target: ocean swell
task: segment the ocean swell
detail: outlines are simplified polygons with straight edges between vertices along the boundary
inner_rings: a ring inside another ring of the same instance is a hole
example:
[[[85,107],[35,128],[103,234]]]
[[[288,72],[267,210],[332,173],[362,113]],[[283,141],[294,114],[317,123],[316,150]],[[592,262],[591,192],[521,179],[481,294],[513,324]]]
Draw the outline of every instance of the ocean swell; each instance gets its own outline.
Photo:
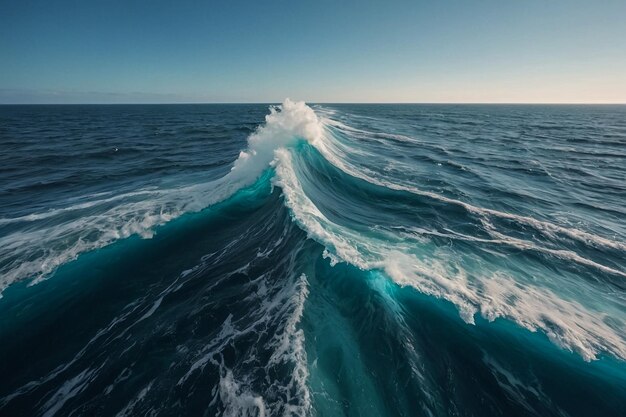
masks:
[[[265,122],[248,139],[248,148],[241,152],[227,175],[213,181],[174,188],[141,190],[112,196],[102,199],[92,199],[83,203],[13,218],[0,218],[0,295],[12,283],[27,279],[32,283],[36,283],[48,277],[60,266],[75,259],[82,253],[104,247],[118,240],[137,235],[143,238],[151,238],[156,228],[188,212],[196,212],[231,197],[240,189],[252,185],[269,166],[275,149],[291,145],[300,140],[316,141],[321,135],[322,129],[314,112],[302,102],[294,102],[288,99],[280,106],[272,106]]]
[[[18,163],[9,174],[22,179],[11,195],[1,195],[0,239],[1,345],[0,413],[10,415],[217,415],[221,416],[398,415],[619,415],[624,408],[626,344],[626,232],[620,219],[622,190],[616,180],[624,170],[603,160],[620,152],[618,140],[596,134],[598,112],[608,127],[622,120],[603,108],[572,115],[573,109],[531,108],[527,117],[559,121],[564,136],[522,135],[527,126],[516,116],[521,108],[434,106],[312,106],[288,100],[276,106],[216,105],[132,108],[149,128],[136,135],[137,119],[124,107],[89,107],[80,121],[67,108],[16,109],[30,123],[47,133],[50,112],[59,112],[59,122],[52,131],[96,158],[83,165],[70,159],[65,169],[76,179],[86,170],[92,176],[79,184],[58,182],[36,195],[31,191],[58,170],[58,158],[70,146],[64,142],[45,143],[38,134],[21,133],[28,147],[14,154],[28,162],[33,148],[51,164],[40,170]],[[85,131],[102,129],[102,120],[120,122],[103,136],[124,136],[108,151],[97,131],[89,142]],[[570,136],[585,137],[585,142],[607,150],[568,149]],[[583,116],[586,132],[568,131],[568,119]],[[31,122],[31,111],[42,114],[43,122]],[[154,161],[172,171],[152,171]],[[597,176],[580,176],[597,166]]]
[[[621,301],[610,298],[604,289],[614,278],[623,279],[626,273],[616,265],[609,266],[578,253],[581,244],[601,250],[608,249],[623,255],[626,247],[622,241],[525,215],[483,207],[435,192],[422,190],[402,179],[386,177],[371,164],[381,157],[366,145],[371,142],[391,147],[393,141],[420,143],[402,135],[375,133],[351,127],[332,118],[333,114],[323,109],[315,111],[304,103],[286,99],[280,106],[272,106],[263,124],[247,139],[247,146],[234,161],[230,172],[216,180],[171,189],[149,189],[92,200],[76,205],[20,217],[0,219],[0,230],[4,231],[0,241],[0,292],[13,283],[26,279],[36,283],[81,254],[134,235],[150,238],[156,227],[186,213],[198,211],[233,196],[236,192],[251,185],[270,167],[274,170],[273,186],[281,187],[285,202],[297,224],[312,238],[326,247],[325,255],[335,264],[341,260],[362,269],[383,271],[398,284],[453,303],[466,323],[474,323],[474,315],[479,314],[491,321],[503,317],[531,331],[542,331],[556,344],[591,361],[603,352],[626,360],[626,325],[610,308],[620,311]],[[328,217],[328,206],[339,207],[338,211],[370,210],[372,222],[392,204],[394,193],[406,200],[407,193],[416,197],[415,204],[442,205],[452,212],[454,206],[464,210],[465,221],[481,232],[480,236],[454,231],[454,222],[441,211],[436,225],[413,218],[406,224],[369,223],[347,216]],[[512,250],[537,253],[549,262],[557,260],[564,265],[562,275],[538,265],[532,275],[516,269],[508,271],[496,260]],[[434,244],[434,238],[481,245],[475,253],[458,253],[457,248]],[[603,286],[575,281],[575,274],[580,268],[593,270],[602,275]],[[537,240],[532,234],[496,225],[504,221],[529,228],[542,238]],[[573,292],[576,285],[584,286],[585,292]],[[350,195],[358,188],[360,200]],[[342,191],[329,191],[331,183]]]

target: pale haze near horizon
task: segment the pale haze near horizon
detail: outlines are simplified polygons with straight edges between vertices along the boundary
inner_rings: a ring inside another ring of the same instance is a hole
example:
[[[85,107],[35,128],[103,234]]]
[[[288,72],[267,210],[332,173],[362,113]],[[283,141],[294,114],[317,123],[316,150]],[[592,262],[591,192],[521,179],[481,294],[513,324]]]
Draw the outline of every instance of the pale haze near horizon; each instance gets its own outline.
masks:
[[[190,102],[280,102],[286,97],[313,102],[626,103],[626,1],[554,1],[328,2],[303,3],[234,1],[230,3],[186,1],[176,3],[139,1],[98,3],[63,0],[53,4],[37,1],[12,2],[0,0],[0,103],[167,103]]]

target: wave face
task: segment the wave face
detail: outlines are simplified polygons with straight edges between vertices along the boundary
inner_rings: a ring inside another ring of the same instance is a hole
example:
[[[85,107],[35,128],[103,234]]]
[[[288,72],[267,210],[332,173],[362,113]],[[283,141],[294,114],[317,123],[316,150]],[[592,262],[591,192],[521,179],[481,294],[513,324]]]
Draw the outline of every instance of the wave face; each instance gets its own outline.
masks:
[[[333,416],[337,415],[620,416],[626,411],[626,123],[625,106],[309,105],[288,100],[278,106],[244,105],[104,106],[0,106],[1,171],[0,216],[0,415],[110,415]]]

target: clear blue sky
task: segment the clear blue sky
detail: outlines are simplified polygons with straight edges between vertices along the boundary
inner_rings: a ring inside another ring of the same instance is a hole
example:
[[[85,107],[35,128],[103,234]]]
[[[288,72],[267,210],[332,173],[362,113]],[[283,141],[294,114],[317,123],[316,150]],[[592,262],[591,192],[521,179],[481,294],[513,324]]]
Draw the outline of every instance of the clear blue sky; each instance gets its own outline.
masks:
[[[626,102],[626,0],[548,0],[368,1],[258,1],[62,0],[0,0],[0,103],[49,102],[277,102],[286,97],[316,102]]]

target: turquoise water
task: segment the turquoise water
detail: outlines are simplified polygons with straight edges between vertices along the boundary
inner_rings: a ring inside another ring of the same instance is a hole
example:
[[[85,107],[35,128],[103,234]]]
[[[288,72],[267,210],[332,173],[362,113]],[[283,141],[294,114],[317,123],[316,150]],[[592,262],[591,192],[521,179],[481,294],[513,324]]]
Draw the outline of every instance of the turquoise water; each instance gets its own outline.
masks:
[[[270,111],[267,105],[88,106],[0,106],[0,258],[0,416],[122,415],[325,416],[620,416],[626,414],[626,106],[338,105],[308,105],[288,101]]]

